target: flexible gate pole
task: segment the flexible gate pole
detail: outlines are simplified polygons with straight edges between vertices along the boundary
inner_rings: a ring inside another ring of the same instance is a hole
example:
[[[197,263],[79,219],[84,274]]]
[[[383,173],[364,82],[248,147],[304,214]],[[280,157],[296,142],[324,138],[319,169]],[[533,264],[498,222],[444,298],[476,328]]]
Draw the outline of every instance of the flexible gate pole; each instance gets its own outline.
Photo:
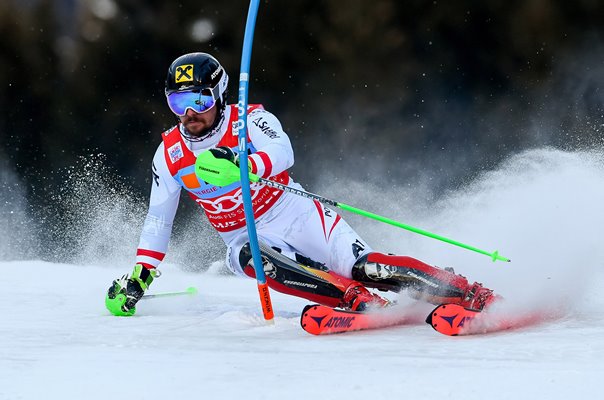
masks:
[[[257,236],[251,196],[250,184],[248,167],[247,124],[248,92],[250,64],[254,31],[259,4],[259,0],[251,0],[248,13],[244,36],[239,82],[238,97],[238,149],[240,164],[240,178],[245,216],[249,240],[262,309],[265,320],[270,323],[274,323],[274,314],[268,286],[261,259]]]

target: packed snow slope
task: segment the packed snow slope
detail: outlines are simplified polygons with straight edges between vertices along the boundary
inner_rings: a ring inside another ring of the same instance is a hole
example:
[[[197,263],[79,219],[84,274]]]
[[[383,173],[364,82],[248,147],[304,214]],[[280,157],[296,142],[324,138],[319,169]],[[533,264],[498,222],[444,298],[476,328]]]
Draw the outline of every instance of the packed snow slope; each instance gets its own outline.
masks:
[[[299,314],[306,301],[272,292],[276,321],[269,327],[262,319],[254,281],[222,274],[220,257],[208,261],[209,269],[206,273],[187,272],[179,262],[166,262],[150,293],[198,287],[198,296],[142,300],[134,318],[115,318],[104,309],[103,298],[111,280],[132,269],[129,263],[108,261],[108,254],[92,257],[88,249],[87,262],[66,263],[26,260],[0,261],[0,399],[176,399],[193,398],[216,399],[557,399],[598,397],[604,367],[604,302],[600,292],[604,284],[604,249],[601,230],[604,225],[604,156],[597,151],[571,152],[543,149],[523,153],[429,204],[414,205],[417,192],[385,190],[359,183],[347,186],[355,192],[355,185],[379,194],[383,204],[356,197],[356,204],[346,189],[331,189],[335,198],[403,221],[511,258],[512,263],[493,263],[486,257],[372,222],[347,217],[376,249],[411,255],[440,266],[454,266],[456,271],[499,291],[507,300],[500,305],[508,310],[554,312],[560,315],[556,320],[511,331],[465,337],[445,337],[423,323],[348,334],[317,337],[308,334],[299,327]],[[391,295],[400,302],[429,312],[430,306],[414,303],[403,295]],[[120,237],[120,228],[114,218],[107,218],[104,229]],[[9,241],[11,229],[3,229],[1,240]],[[401,204],[389,206],[397,198]]]

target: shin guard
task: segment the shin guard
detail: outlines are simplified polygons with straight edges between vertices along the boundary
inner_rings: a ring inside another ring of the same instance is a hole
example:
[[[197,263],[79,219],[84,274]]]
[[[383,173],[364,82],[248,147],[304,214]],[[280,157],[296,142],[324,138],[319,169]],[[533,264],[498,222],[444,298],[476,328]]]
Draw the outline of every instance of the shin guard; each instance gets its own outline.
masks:
[[[451,303],[459,303],[463,301],[469,290],[470,286],[467,279],[450,271],[431,266],[411,257],[390,255],[374,252],[359,259],[353,268],[352,273],[353,278],[367,286],[384,290],[399,291],[403,289],[408,289],[412,297],[424,300],[434,304]]]
[[[357,282],[338,275],[329,270],[323,265],[301,256],[295,261],[283,255],[278,251],[260,243],[262,261],[268,284],[270,288],[282,293],[304,298],[308,300],[333,307],[342,306],[344,295],[348,287]],[[244,266],[244,273],[249,276],[255,278],[255,272],[249,243],[244,245],[239,254],[240,265]]]

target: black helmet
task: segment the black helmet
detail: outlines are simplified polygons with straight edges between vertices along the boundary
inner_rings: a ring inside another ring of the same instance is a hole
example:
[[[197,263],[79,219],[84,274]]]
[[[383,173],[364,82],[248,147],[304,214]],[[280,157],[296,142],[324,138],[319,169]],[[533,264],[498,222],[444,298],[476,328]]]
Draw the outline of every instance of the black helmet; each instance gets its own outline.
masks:
[[[183,55],[174,60],[169,68],[165,84],[165,94],[167,96],[174,92],[185,91],[209,89],[215,98],[218,112],[213,126],[206,130],[207,133],[198,138],[194,136],[194,140],[199,140],[206,137],[216,126],[221,119],[226,105],[226,101],[228,81],[228,75],[219,62],[213,57],[206,53],[197,52]]]
[[[218,88],[217,92],[220,96],[219,100],[224,100],[224,94],[227,88],[228,80],[228,76],[223,68],[215,58],[208,54],[199,52],[182,55],[175,60],[169,68],[165,88],[166,94],[178,91],[209,88],[211,89]]]

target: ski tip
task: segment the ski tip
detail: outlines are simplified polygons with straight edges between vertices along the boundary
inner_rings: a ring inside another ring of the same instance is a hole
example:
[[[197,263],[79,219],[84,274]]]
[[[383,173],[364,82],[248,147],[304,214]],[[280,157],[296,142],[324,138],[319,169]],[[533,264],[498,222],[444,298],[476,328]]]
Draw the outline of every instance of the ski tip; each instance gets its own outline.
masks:
[[[425,321],[427,324],[432,325],[433,323],[432,317],[434,312],[430,312],[432,313],[429,313]]]
[[[303,315],[308,312],[308,310],[312,309],[316,309],[317,307],[317,305],[313,304],[307,304],[303,309],[302,313]]]
[[[475,310],[468,309],[456,304],[443,304],[436,307],[429,315],[425,321],[432,326],[438,332],[448,336],[457,336],[462,332],[464,328],[479,312]]]
[[[319,325],[320,327],[320,321],[318,322],[315,320],[319,326],[310,326],[309,323],[314,320],[311,315],[308,314],[312,311],[316,311],[320,306],[316,304],[310,304],[305,306],[301,314],[300,323],[301,327],[307,332],[314,335],[320,335]]]

